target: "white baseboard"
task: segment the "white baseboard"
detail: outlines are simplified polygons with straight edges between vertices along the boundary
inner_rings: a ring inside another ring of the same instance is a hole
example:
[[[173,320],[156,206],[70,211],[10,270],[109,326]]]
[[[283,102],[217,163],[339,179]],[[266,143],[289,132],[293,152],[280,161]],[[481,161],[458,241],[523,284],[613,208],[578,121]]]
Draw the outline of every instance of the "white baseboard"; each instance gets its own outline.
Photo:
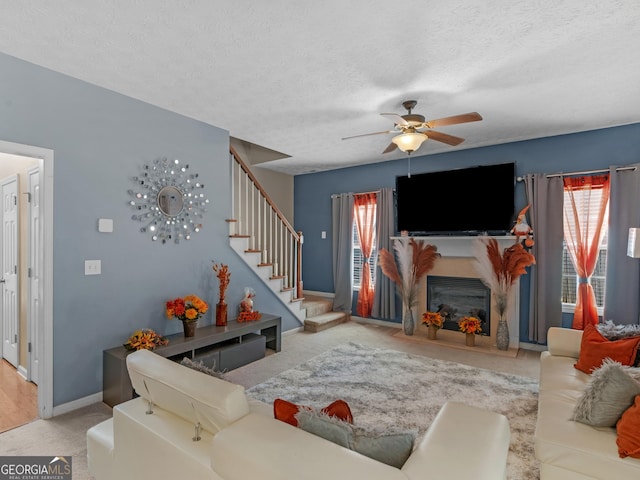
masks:
[[[289,335],[292,334],[304,331],[304,326],[301,326],[299,327],[284,331],[281,332],[281,336]]]
[[[303,290],[303,296],[306,294],[310,295],[323,297],[330,298],[334,298],[336,294],[329,292],[313,291],[307,290]]]
[[[540,352],[548,350],[548,347],[544,345],[534,344],[526,342],[520,342],[519,344],[519,348],[521,349],[534,351],[538,351]]]
[[[17,372],[26,382],[27,378],[27,370],[24,366],[20,365],[19,365],[17,369]]]
[[[361,317],[353,315],[351,315],[351,320],[361,323],[365,323],[370,324],[381,326],[397,328],[399,329],[402,328],[402,324],[400,323],[393,322],[368,318]]]
[[[103,401],[103,395],[101,391],[92,395],[88,396],[63,404],[53,407],[53,417],[60,415]]]

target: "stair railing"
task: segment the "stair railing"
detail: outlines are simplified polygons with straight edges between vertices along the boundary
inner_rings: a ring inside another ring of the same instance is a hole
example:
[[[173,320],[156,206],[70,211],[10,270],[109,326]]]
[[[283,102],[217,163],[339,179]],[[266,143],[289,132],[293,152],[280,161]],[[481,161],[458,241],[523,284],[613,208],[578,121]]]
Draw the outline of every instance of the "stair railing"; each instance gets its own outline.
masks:
[[[282,278],[284,290],[294,290],[293,299],[302,299],[303,295],[302,268],[302,252],[303,236],[301,231],[296,232],[263,188],[233,147],[230,147],[230,153],[232,169],[232,213],[233,217],[232,221],[235,226],[232,236],[249,237],[249,250],[261,253],[261,266],[272,266],[272,273],[271,278]]]

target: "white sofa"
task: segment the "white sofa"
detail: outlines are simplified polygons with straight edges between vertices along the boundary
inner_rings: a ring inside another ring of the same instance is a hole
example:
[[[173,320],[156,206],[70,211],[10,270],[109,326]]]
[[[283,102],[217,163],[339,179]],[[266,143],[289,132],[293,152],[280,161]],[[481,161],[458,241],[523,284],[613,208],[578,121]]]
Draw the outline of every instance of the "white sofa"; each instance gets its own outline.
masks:
[[[579,356],[582,337],[582,330],[551,327],[548,332],[548,351],[541,353],[538,415],[535,436],[535,454],[540,463],[540,480],[631,479],[640,479],[640,460],[629,457],[620,459],[616,442],[617,435],[615,427],[594,427],[571,420],[576,403],[587,386],[590,376],[573,367]]]
[[[273,418],[273,406],[246,398],[243,387],[185,367],[145,349],[128,355],[127,366],[132,384],[139,397],[115,406],[111,418],[91,428],[87,433],[88,466],[95,480],[128,479],[174,479],[276,480],[365,479],[369,480],[418,479],[501,479],[506,479],[506,462],[510,439],[509,421],[502,415],[451,401],[444,405],[426,434],[418,443],[401,469],[382,463]],[[194,441],[195,425],[200,422],[200,441]],[[147,413],[150,401],[153,413]]]

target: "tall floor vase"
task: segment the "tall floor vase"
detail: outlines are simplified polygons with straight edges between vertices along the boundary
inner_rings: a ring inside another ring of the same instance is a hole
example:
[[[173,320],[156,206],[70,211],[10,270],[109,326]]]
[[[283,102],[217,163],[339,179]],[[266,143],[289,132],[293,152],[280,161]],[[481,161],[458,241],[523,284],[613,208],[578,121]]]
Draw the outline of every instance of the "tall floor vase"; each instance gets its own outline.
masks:
[[[509,330],[508,325],[505,319],[501,318],[498,323],[496,335],[496,347],[500,350],[505,351],[509,349]]]
[[[415,326],[415,322],[412,308],[407,308],[409,309],[405,309],[403,316],[402,321],[403,330],[405,335],[411,336],[414,334]]]

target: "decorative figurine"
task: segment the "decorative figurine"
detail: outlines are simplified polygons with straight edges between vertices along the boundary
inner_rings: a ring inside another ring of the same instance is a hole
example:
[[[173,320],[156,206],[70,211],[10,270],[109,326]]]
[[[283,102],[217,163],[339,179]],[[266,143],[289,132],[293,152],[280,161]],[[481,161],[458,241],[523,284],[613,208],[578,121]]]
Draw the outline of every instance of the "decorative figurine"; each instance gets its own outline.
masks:
[[[533,235],[533,230],[528,223],[526,217],[526,211],[530,208],[531,204],[529,204],[521,210],[518,215],[514,226],[510,232],[516,236],[516,243],[520,242],[522,237],[524,237],[523,246],[527,248],[531,248],[534,244]]]
[[[245,295],[243,299],[240,303],[240,312],[253,312],[253,297],[255,297],[255,291],[249,287],[245,287]]]

